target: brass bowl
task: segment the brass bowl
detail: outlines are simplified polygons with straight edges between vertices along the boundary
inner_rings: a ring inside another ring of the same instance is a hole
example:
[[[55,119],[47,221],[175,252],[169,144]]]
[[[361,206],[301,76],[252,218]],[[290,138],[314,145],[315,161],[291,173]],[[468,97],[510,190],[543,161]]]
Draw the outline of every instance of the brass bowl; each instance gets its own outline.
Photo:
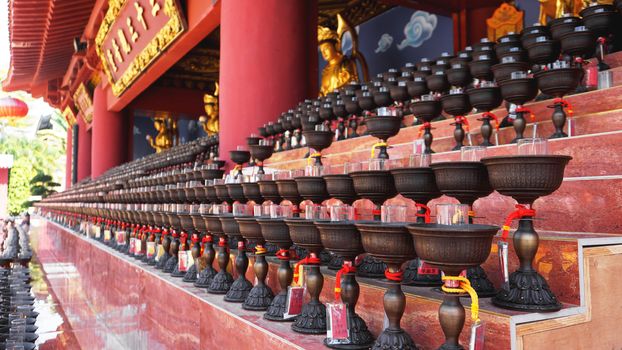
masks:
[[[403,168],[393,169],[390,171],[393,176],[396,190],[403,196],[418,203],[425,204],[433,199],[441,196],[441,193],[438,188],[433,170],[429,167],[414,167],[412,168]]]
[[[332,131],[319,131],[314,130],[310,131],[304,131],[303,135],[305,138],[307,146],[312,148],[318,152],[320,152],[324,149],[329,147],[331,145],[335,135]]]
[[[246,199],[249,200],[256,202],[254,203],[259,203],[263,202],[263,197],[261,196],[260,187],[258,183],[242,183],[241,185],[243,190],[243,194]]]
[[[486,166],[490,183],[495,190],[504,195],[512,197],[520,203],[527,204],[531,204],[539,197],[548,195],[557,190],[561,185],[563,181],[564,171],[566,166],[573,157],[562,155],[538,155],[534,156],[526,155],[516,155],[514,156],[505,156],[487,157],[482,159],[482,163]]]
[[[229,196],[233,201],[237,201],[241,203],[246,203],[247,199],[243,191],[242,184],[238,183],[234,183],[232,184],[226,184],[227,191],[229,195]]]
[[[283,179],[281,180],[277,180],[275,181],[277,185],[279,194],[282,198],[290,201],[293,203],[299,203],[302,199],[298,191],[298,188],[295,179]]]
[[[220,220],[219,215],[209,214],[203,216],[206,222],[207,229],[209,233],[213,235],[220,236],[224,234],[221,221]]]
[[[262,233],[261,228],[255,217],[249,217],[237,217],[235,218],[238,223],[240,233],[244,239],[248,240],[249,245],[256,244],[262,244],[262,246],[265,241]]]
[[[291,239],[296,245],[316,254],[319,254],[323,247],[319,231],[314,222],[315,221],[298,218],[284,219],[288,227]]]
[[[405,223],[362,222],[355,224],[361,235],[363,248],[366,252],[388,264],[400,265],[406,261],[416,257],[415,251],[412,238],[408,231]]]
[[[323,177],[315,176],[305,176],[301,177],[294,178],[296,184],[299,195],[305,200],[309,200],[315,203],[320,203],[325,200],[329,198],[329,194],[328,194],[325,181]]]
[[[256,220],[259,224],[261,228],[262,235],[267,242],[277,245],[281,249],[289,249],[293,243],[290,236],[289,229],[283,218],[257,218]]]
[[[237,222],[235,217],[231,214],[224,214],[219,216],[220,221],[222,229],[225,235],[234,238],[239,238],[241,235],[241,233],[238,222]]]
[[[352,178],[347,174],[334,174],[332,175],[324,175],[323,177],[326,183],[326,189],[328,193],[329,197],[337,199],[347,204],[351,204],[357,199],[357,195],[354,186]]]
[[[367,126],[367,130],[368,134],[385,141],[391,137],[396,135],[399,131],[401,126],[402,121],[402,117],[390,116],[369,116],[365,118],[365,123]]]
[[[461,161],[459,162],[447,162],[433,163],[431,166],[435,175],[437,185],[441,193],[456,198],[462,203],[472,205],[476,199],[489,195],[493,190],[489,182],[487,169],[482,162],[473,162]]]
[[[412,236],[416,253],[419,258],[440,269],[450,276],[457,276],[465,269],[478,266],[486,261],[489,257],[493,238],[500,228],[498,226],[469,224],[461,225],[417,224],[411,224],[406,227]]]
[[[352,177],[355,190],[358,196],[362,198],[369,199],[377,205],[382,205],[386,200],[394,197],[397,193],[391,173],[387,170],[372,170],[368,171],[359,171],[350,173],[351,178]]]
[[[320,233],[321,243],[326,249],[335,254],[344,258],[344,260],[353,261],[360,254],[364,252],[360,233],[356,226],[354,221],[342,221],[338,222],[324,221],[316,221],[315,223]]]
[[[278,187],[276,182],[271,180],[262,180],[257,182],[259,186],[260,192],[262,196],[265,200],[270,201],[276,203],[281,202],[282,198],[279,192]]]
[[[214,187],[216,191],[216,195],[219,200],[223,202],[232,202],[232,199],[229,194],[226,184],[218,184],[220,185],[216,185],[212,186]]]

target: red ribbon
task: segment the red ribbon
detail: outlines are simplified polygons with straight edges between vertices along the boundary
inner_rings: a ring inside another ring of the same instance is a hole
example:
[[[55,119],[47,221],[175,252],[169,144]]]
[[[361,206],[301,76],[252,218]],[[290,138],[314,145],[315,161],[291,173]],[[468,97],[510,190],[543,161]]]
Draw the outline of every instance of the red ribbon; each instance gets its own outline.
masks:
[[[555,98],[553,101],[553,103],[557,105],[558,104],[567,109],[567,112],[569,116],[572,116],[573,114],[573,110],[571,105],[568,101],[561,98]]]
[[[172,232],[172,237],[174,238],[178,238],[179,236],[179,235],[174,229]]]
[[[206,243],[210,242],[211,244],[212,240],[212,236],[210,235],[205,235],[202,239],[202,243]]]
[[[340,299],[341,289],[341,278],[342,274],[354,273],[356,272],[356,268],[352,265],[352,262],[348,261],[344,261],[342,268],[337,272],[336,277],[334,292],[335,294],[335,300],[339,300]]]
[[[395,271],[397,272],[392,272],[388,269],[386,269],[385,272],[385,276],[388,280],[392,281],[401,282],[403,277],[403,271],[401,270]]]
[[[495,126],[496,130],[499,130],[499,122],[498,117],[494,114],[490,112],[485,112],[481,115],[485,118],[489,118],[493,120],[495,122]]]
[[[289,254],[289,250],[283,249],[279,249],[276,253],[276,257],[281,260],[290,260]]]
[[[510,226],[513,220],[518,219],[525,217],[533,217],[537,214],[534,209],[530,209],[525,206],[521,204],[516,204],[516,210],[507,216],[504,222],[503,228],[502,235],[501,239],[505,242],[507,242],[509,234]]]
[[[225,237],[220,237],[219,239],[218,246],[220,247],[224,247],[228,244],[226,244],[226,240]]]
[[[535,119],[535,115],[531,112],[531,110],[525,107],[521,106],[519,107],[517,107],[515,111],[517,113],[529,113],[529,115],[532,121],[536,120]]]
[[[463,116],[456,116],[455,119],[455,123],[460,124],[464,124],[465,126],[466,131],[469,132],[470,130],[470,126],[467,118]]]
[[[196,233],[192,235],[191,241],[194,243],[195,243],[199,242],[199,238],[198,233],[197,235]]]
[[[423,209],[426,211],[423,213],[418,213],[417,212],[416,217],[423,217],[425,223],[430,223],[430,209],[427,205],[419,203],[417,203],[415,204],[418,209]]]
[[[188,236],[188,234],[187,233],[182,231],[181,236],[181,240],[182,244],[185,244],[187,240]]]
[[[425,129],[430,129],[431,127],[431,123],[429,122],[424,122],[419,128],[417,138],[421,138],[421,137],[423,134]]]
[[[317,265],[321,263],[321,260],[312,253],[305,257],[306,258],[300,260],[295,264],[294,269],[294,281],[297,285],[298,283],[300,278],[299,269],[300,265],[310,264],[311,265]]]

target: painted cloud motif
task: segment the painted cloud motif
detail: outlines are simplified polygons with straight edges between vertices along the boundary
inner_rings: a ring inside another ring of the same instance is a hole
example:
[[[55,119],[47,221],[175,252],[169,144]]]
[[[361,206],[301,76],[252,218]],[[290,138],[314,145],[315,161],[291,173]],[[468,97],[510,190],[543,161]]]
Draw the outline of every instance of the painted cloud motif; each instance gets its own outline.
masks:
[[[375,50],[375,54],[376,53],[386,52],[391,46],[393,42],[393,38],[390,34],[386,33],[380,37],[380,38],[378,42],[378,46]]]
[[[410,21],[405,25],[404,30],[405,37],[400,44],[397,45],[398,49],[402,50],[407,47],[420,47],[424,42],[430,38],[437,25],[437,16],[424,11],[415,11],[411,17]]]

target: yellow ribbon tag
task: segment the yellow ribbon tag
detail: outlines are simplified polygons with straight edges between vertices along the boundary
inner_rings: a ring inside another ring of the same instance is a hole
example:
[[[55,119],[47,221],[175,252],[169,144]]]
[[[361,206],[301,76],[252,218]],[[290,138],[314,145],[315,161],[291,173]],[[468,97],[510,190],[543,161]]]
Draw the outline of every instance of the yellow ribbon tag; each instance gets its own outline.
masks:
[[[452,280],[461,282],[458,288],[454,288],[446,287],[444,284],[441,289],[447,293],[468,293],[472,300],[471,307],[471,317],[474,322],[479,322],[479,306],[478,297],[476,291],[472,287],[469,280],[465,277],[459,276],[443,276],[442,279],[443,281],[448,280]]]
[[[384,142],[380,142],[373,144],[371,148],[371,158],[375,158],[375,149],[379,147],[388,147],[388,143]]]

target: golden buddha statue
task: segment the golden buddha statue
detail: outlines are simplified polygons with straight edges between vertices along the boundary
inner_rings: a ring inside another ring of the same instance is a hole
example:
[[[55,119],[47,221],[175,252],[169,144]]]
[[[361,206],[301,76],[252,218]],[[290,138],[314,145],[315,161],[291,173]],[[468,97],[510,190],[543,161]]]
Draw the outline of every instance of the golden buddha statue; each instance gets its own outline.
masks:
[[[540,6],[539,22],[544,25],[546,24],[548,19],[553,19],[558,18],[567,13],[577,17],[580,11],[594,1],[590,0],[539,0]],[[598,0],[598,4],[612,4],[614,0]]]
[[[216,81],[215,86],[215,90],[213,95],[205,94],[204,99],[204,105],[205,111],[207,116],[201,116],[199,119],[199,123],[203,128],[206,133],[210,136],[219,133],[219,106],[218,101],[219,89],[219,85]]]
[[[341,15],[337,15],[338,27],[337,31],[322,26],[318,26],[318,43],[321,54],[323,58],[327,63],[322,72],[320,92],[320,96],[324,96],[328,93],[333,91],[353,81],[359,81],[357,64],[357,60],[360,62],[364,79],[368,80],[367,67],[364,58],[357,50],[358,42],[358,38],[355,31],[346,22]],[[352,57],[348,57],[344,55],[341,49],[341,40],[345,32],[350,32],[352,39]]]
[[[179,135],[178,137],[177,121],[167,112],[157,112],[154,118],[154,127],[158,133],[154,139],[151,135],[147,135],[146,139],[151,147],[156,150],[156,153],[159,153],[174,146],[174,145],[178,144]]]

